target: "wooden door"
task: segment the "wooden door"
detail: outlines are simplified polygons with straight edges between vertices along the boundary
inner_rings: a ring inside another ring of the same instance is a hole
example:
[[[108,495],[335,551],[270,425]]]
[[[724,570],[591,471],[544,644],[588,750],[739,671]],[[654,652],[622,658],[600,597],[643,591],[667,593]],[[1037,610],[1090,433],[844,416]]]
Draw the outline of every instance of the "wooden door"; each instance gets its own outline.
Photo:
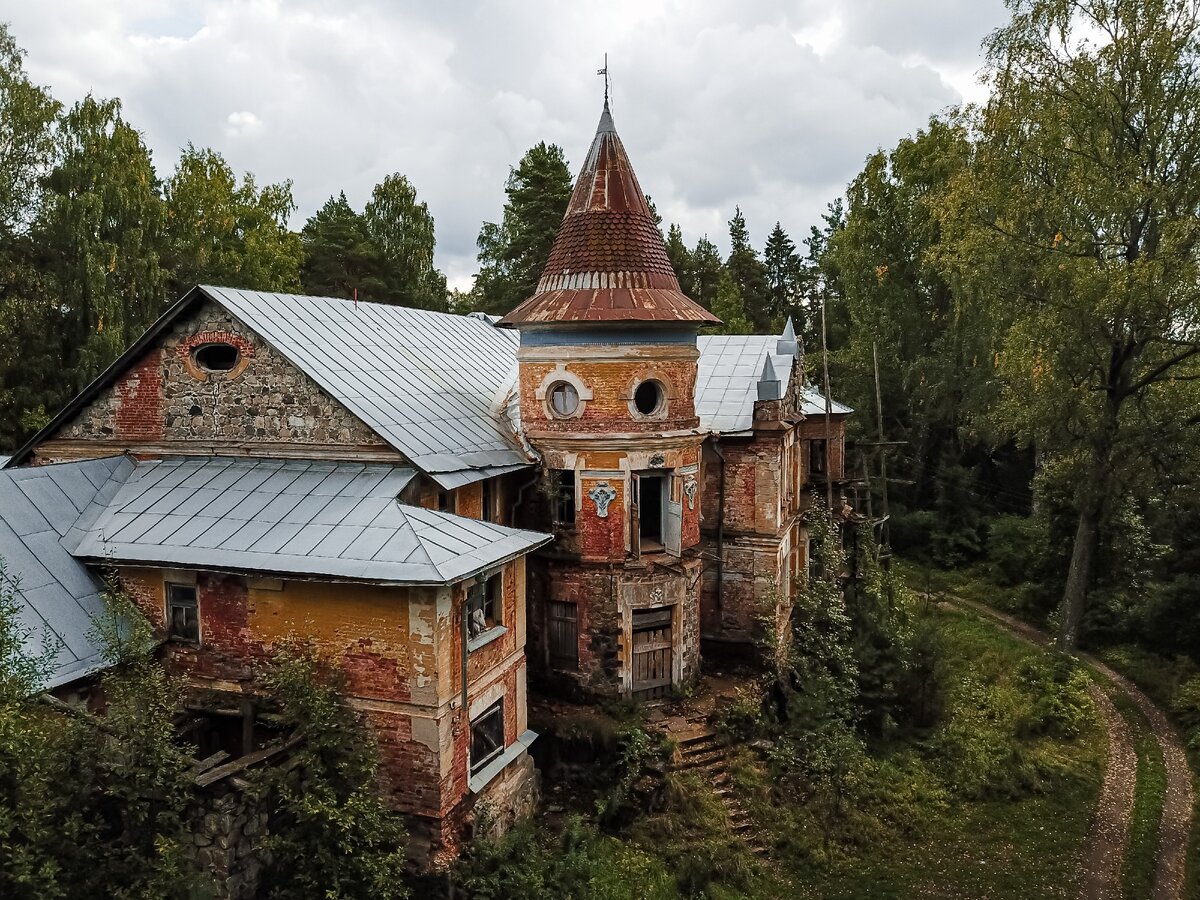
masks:
[[[673,656],[672,629],[672,607],[661,607],[633,612],[632,654],[632,689],[635,699],[648,699],[665,696],[669,693],[672,682]]]

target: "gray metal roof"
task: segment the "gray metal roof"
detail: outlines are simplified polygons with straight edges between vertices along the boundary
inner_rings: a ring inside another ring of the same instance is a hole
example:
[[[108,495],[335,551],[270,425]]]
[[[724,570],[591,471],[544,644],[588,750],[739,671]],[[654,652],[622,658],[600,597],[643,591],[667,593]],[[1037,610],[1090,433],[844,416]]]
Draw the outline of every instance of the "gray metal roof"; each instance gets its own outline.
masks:
[[[415,475],[414,469],[399,466],[215,457],[190,457],[141,462],[100,513],[87,526],[73,552],[85,559],[209,569],[327,577],[393,584],[443,584],[461,580],[544,544],[552,537],[398,503],[397,495]]]
[[[776,351],[781,338],[762,335],[701,335],[697,339],[700,352],[695,393],[696,411],[703,429],[728,434],[747,432],[753,428],[753,408],[758,396],[757,385],[768,358],[780,385],[781,394],[786,395],[793,372],[795,358],[789,353],[781,354]],[[809,416],[824,412],[824,399],[814,387],[806,386],[803,393],[802,411]],[[850,413],[851,409],[835,401],[832,408],[835,414]]]
[[[55,670],[46,687],[54,687],[84,676],[104,666],[98,645],[92,640],[93,618],[104,611],[99,582],[84,564],[72,557],[65,544],[71,544],[76,523],[93,515],[114,495],[135,466],[126,456],[0,471],[0,555],[5,561],[8,578],[16,585],[16,598],[20,606],[20,626],[31,633],[27,644],[31,653],[37,653],[47,638],[57,647]]]
[[[367,302],[354,303],[343,299],[257,292],[205,286],[200,289],[235,315],[421,469],[440,481],[439,474],[477,470],[468,480],[492,476],[488,470],[529,464],[504,416],[505,399],[515,389],[517,333],[494,328],[485,317],[454,315]]]

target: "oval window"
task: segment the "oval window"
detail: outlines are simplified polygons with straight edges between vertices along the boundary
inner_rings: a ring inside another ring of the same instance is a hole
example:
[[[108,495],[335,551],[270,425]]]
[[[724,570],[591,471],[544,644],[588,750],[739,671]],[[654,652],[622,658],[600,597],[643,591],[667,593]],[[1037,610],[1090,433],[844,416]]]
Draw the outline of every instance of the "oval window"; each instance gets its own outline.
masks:
[[[236,367],[240,359],[240,352],[238,348],[230,344],[224,343],[215,343],[201,346],[194,351],[193,358],[198,366],[208,372],[229,372]]]
[[[641,415],[650,416],[660,412],[664,401],[664,392],[661,384],[656,381],[649,380],[641,383],[636,389],[634,395],[634,406]]]
[[[575,386],[567,382],[556,382],[550,389],[548,393],[549,407],[553,416],[560,418],[569,417],[575,414],[579,407],[579,395]]]

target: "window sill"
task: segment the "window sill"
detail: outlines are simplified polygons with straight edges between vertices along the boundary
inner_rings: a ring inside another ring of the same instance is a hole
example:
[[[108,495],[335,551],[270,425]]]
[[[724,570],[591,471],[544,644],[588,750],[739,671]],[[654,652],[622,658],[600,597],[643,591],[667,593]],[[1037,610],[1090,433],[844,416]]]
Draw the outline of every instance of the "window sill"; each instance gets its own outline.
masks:
[[[504,626],[494,626],[494,627],[472,639],[468,639],[468,652],[472,652],[498,639],[507,633],[508,629]]]
[[[538,736],[536,732],[527,730],[518,737],[516,742],[510,746],[502,753],[490,762],[476,774],[471,776],[469,780],[469,787],[472,793],[479,793],[512,762],[525,752]]]

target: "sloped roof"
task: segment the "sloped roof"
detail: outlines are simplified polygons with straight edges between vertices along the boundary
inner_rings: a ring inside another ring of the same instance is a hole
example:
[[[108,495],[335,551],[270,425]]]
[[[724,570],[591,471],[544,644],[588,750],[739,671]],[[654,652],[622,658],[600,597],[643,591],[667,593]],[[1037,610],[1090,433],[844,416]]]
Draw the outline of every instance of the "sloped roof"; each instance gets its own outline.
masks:
[[[108,458],[0,471],[0,556],[4,559],[9,582],[16,587],[20,627],[30,632],[26,647],[31,654],[38,654],[45,638],[55,646],[54,671],[45,687],[52,688],[94,672],[104,666],[99,647],[92,639],[93,619],[105,610],[99,581],[82,562],[75,559],[68,550],[76,523],[93,514],[114,495],[135,466],[129,458],[120,456]]]
[[[607,322],[720,323],[718,318],[683,294],[665,249],[663,239],[616,130],[606,101],[594,140],[587,155],[534,296],[499,321],[501,326],[566,324],[584,322]]]
[[[416,465],[432,475],[474,469],[489,477],[491,468],[521,466],[529,463],[504,422],[502,404],[516,381],[516,335],[499,330],[480,318],[341,299],[258,292],[202,285],[201,290],[234,314]]]
[[[141,462],[83,534],[74,552],[84,559],[236,571],[319,576],[401,585],[452,583],[497,565],[551,540],[550,536],[401,504],[396,496],[416,474],[412,468],[385,465],[216,457],[187,457]]]
[[[700,335],[697,339],[700,352],[695,393],[696,410],[702,429],[728,434],[747,432],[753,428],[753,408],[758,396],[757,385],[767,359],[780,383],[781,395],[786,395],[793,372],[794,355],[777,353],[780,337],[759,335]],[[807,417],[825,413],[824,397],[813,386],[805,386],[802,395],[802,411]],[[833,414],[846,414],[852,412],[850,408],[834,401]]]

